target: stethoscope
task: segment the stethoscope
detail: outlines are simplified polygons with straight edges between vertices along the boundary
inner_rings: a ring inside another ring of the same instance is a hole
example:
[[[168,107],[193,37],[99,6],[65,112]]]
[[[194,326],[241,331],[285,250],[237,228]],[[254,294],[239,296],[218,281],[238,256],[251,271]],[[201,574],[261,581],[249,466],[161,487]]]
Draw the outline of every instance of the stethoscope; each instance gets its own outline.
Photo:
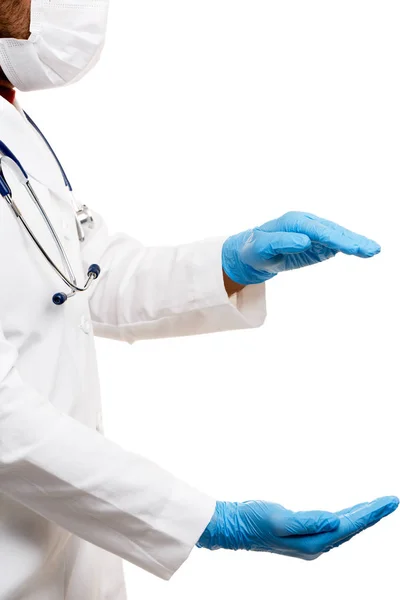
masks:
[[[27,232],[34,243],[49,264],[61,279],[71,290],[68,294],[60,292],[53,295],[52,300],[55,305],[61,305],[78,292],[85,292],[96,278],[100,276],[100,267],[96,264],[91,265],[88,270],[86,284],[82,287],[77,286],[77,280],[66,252],[49,218],[31,184],[27,173],[20,162],[4,142],[0,141],[0,194],[6,201]],[[54,262],[40,243],[24,218],[12,197],[12,191],[4,175],[2,167],[3,163],[9,167],[18,180],[23,186],[38,209],[49,230],[58,249],[65,269],[69,275],[67,277]],[[93,216],[86,205],[78,205],[74,197],[71,184],[57,156],[42,132],[29,116],[24,113],[28,121],[34,128],[43,140],[54,158],[63,176],[64,182],[70,193],[75,214],[75,218],[79,240],[84,242],[85,236],[83,226],[92,227],[94,223]]]

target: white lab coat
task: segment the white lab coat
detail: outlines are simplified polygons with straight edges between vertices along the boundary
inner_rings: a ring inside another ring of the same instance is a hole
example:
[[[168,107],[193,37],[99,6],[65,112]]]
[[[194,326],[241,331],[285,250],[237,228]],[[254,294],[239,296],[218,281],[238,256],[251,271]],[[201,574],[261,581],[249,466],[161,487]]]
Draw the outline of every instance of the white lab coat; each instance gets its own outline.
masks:
[[[60,173],[46,146],[16,108],[0,98],[0,136],[23,164],[68,253],[80,282],[90,263],[99,262],[103,273],[88,293],[79,294],[59,308],[51,303],[52,294],[64,287],[28,237],[3,199],[0,203],[0,600],[125,600],[121,557],[164,579],[169,579],[189,554],[213,514],[215,502],[146,459],[126,451],[102,436],[100,396],[93,335],[122,340],[131,343],[139,339],[184,335],[258,326],[264,321],[264,286],[251,286],[238,295],[236,305],[228,299],[223,286],[220,261],[221,239],[170,248],[145,248],[125,234],[109,236],[104,223],[97,214],[96,228],[88,232],[84,245],[78,241],[72,207]],[[13,196],[37,235],[59,265],[60,259],[43,220],[21,187],[13,183]]]

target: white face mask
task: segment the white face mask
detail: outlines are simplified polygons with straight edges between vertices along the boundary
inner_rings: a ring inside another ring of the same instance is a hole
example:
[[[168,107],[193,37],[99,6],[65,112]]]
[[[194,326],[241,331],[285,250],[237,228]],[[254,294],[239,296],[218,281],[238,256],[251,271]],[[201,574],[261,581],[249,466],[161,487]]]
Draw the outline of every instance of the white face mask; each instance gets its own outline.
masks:
[[[73,83],[83,77],[97,62],[104,46],[109,0],[31,0],[31,13],[30,36],[28,40],[18,40],[10,38],[0,38],[0,64],[6,76],[14,86],[23,91],[28,91],[58,87]]]

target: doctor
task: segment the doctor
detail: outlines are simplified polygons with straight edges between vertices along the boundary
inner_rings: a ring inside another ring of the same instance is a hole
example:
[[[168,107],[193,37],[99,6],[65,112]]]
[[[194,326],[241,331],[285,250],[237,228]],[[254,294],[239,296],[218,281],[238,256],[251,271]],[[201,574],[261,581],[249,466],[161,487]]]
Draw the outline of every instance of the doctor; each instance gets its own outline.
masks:
[[[75,211],[65,179],[51,151],[14,99],[14,86],[24,91],[57,87],[80,79],[95,63],[103,46],[107,13],[107,0],[0,0],[0,63],[1,67],[0,138],[22,164],[68,258],[68,262],[78,281],[84,281],[89,265],[98,261],[103,271],[86,292],[73,294],[61,307],[51,302],[54,291],[70,292],[34,244],[11,205],[0,197],[0,600],[123,600],[125,596],[121,557],[164,579],[169,579],[189,555],[193,547],[262,550],[310,560],[344,542],[395,510],[399,501],[392,496],[335,513],[322,512],[294,513],[278,505],[259,501],[244,503],[216,502],[144,458],[125,451],[102,436],[100,399],[93,335],[130,342],[142,339],[193,334],[260,326],[264,319],[264,282],[283,271],[322,262],[339,252],[367,259],[380,251],[376,243],[307,213],[292,213],[226,240],[205,241],[173,248],[145,248],[127,235],[109,236],[102,218],[95,213],[92,228],[85,226],[79,237]],[[2,171],[15,203],[52,261],[61,266],[64,259],[46,223],[9,162],[3,160]]]

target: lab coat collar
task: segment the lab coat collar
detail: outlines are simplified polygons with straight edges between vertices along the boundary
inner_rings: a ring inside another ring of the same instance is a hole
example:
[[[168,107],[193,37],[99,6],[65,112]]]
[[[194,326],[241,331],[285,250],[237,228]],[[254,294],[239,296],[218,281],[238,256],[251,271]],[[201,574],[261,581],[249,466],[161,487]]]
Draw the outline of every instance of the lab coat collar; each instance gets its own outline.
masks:
[[[33,127],[28,122],[17,102],[13,105],[0,96],[0,138],[11,150],[21,163],[28,174],[30,178],[34,179],[53,191],[57,196],[63,199],[67,198],[66,187],[61,172],[54,158],[45,144]]]

